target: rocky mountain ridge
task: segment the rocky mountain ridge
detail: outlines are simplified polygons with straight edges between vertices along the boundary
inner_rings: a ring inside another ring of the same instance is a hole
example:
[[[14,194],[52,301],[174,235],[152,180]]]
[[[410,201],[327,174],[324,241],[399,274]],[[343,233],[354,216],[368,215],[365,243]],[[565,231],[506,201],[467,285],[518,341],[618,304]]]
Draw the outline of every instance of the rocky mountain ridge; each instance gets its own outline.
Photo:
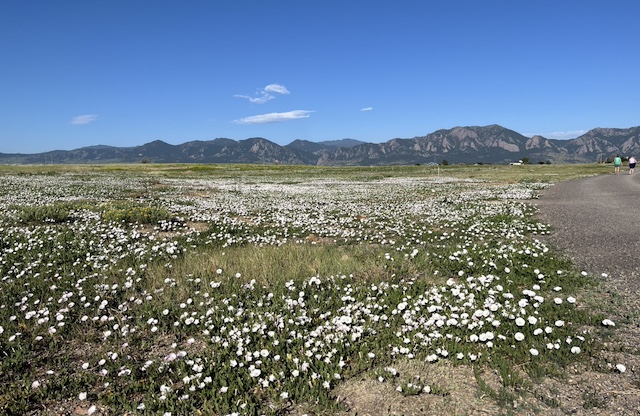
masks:
[[[316,143],[304,140],[297,140],[283,147],[264,138],[252,138],[238,141],[222,138],[206,141],[191,141],[176,146],[158,140],[140,146],[120,147],[97,145],[66,151],[59,150],[35,154],[0,154],[0,164],[44,164],[131,163],[251,163],[336,166],[399,165],[448,162],[453,163],[507,163],[526,158],[532,163],[583,163],[609,160],[616,154],[624,156],[640,156],[640,126],[623,129],[613,128],[596,128],[572,140],[555,140],[538,136],[528,137],[498,125],[457,127],[450,129],[441,129],[427,135],[408,139],[396,138],[383,143],[369,143],[348,139]]]

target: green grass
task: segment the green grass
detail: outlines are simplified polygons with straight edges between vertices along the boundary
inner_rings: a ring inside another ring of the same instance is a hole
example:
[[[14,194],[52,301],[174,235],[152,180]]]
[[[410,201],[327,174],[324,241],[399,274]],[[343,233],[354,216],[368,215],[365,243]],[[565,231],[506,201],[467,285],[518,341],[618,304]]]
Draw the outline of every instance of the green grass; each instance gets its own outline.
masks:
[[[163,221],[169,221],[173,219],[173,215],[164,208],[155,206],[151,206],[132,203],[113,203],[106,206],[102,213],[103,220],[117,223],[136,224],[157,224]]]

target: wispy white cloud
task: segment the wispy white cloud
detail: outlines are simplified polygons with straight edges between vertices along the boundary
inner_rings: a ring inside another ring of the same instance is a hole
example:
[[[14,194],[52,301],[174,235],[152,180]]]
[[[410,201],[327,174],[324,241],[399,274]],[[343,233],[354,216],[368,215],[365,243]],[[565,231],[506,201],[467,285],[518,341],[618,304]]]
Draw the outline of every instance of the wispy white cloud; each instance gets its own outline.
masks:
[[[88,124],[93,122],[97,119],[98,115],[81,115],[79,116],[73,117],[70,122],[73,125],[81,125]]]
[[[243,95],[233,95],[235,96],[233,97],[246,99],[252,103],[261,104],[265,103],[273,99],[275,97],[271,95],[263,92],[262,93],[262,94],[258,96],[254,97]]]
[[[284,95],[290,94],[286,87],[283,86],[278,84],[269,84],[271,85],[267,85],[264,89],[265,92],[272,92]]]
[[[293,111],[277,113],[270,113],[246,117],[232,121],[235,123],[238,124],[263,124],[268,123],[281,122],[310,117],[310,113],[313,111],[299,110],[295,110]]]
[[[373,109],[373,107],[364,107],[366,108],[362,108],[360,111],[366,112],[374,110]]]
[[[573,131],[559,131],[547,133],[537,133],[525,135],[530,137],[536,135],[542,136],[548,139],[567,140],[576,138],[588,132],[585,130],[575,130]]]
[[[242,95],[238,94],[233,97],[246,99],[252,103],[258,104],[262,104],[267,102],[275,98],[275,97],[272,93],[283,95],[287,95],[290,94],[286,87],[278,84],[270,84],[265,87],[257,92],[254,96]]]

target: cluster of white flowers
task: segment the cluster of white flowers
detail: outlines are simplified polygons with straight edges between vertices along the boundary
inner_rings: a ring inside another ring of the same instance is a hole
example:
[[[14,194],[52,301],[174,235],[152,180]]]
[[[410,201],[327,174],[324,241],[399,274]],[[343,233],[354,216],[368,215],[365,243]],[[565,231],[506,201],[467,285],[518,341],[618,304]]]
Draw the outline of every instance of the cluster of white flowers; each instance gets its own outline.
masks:
[[[162,179],[171,190],[147,203],[159,203],[182,220],[164,221],[153,227],[103,221],[94,207],[78,208],[65,226],[47,224],[27,225],[16,223],[16,207],[63,201],[93,201],[96,207],[115,196],[126,200],[132,189],[147,189],[143,180],[102,177],[89,189],[81,178],[71,175],[28,181],[16,174],[0,185],[0,206],[7,214],[0,222],[0,343],[62,342],[71,332],[91,334],[97,347],[76,364],[82,374],[100,379],[104,386],[120,385],[141,372],[153,380],[154,399],[136,404],[138,410],[153,412],[172,400],[183,403],[199,394],[213,391],[227,401],[226,411],[241,412],[252,399],[241,396],[246,391],[263,391],[286,403],[306,388],[321,396],[341,381],[350,366],[396,358],[474,362],[500,349],[520,349],[532,358],[564,351],[580,355],[586,341],[582,335],[570,333],[570,323],[560,312],[574,307],[578,300],[553,283],[567,272],[543,269],[548,247],[528,236],[547,233],[547,226],[528,220],[531,209],[517,199],[530,199],[536,186],[516,185],[492,186],[449,178],[430,180],[405,178],[359,181],[315,180],[286,185],[258,181],[249,185],[226,179]],[[391,272],[386,281],[364,282],[361,277],[348,274],[329,276],[303,276],[267,287],[258,283],[258,277],[212,265],[209,276],[169,274],[150,285],[145,280],[150,265],[162,265],[169,272],[180,255],[196,248],[247,245],[313,244],[321,240],[329,243],[380,246],[380,259]],[[438,264],[434,279],[395,274],[394,266],[410,261],[422,273],[426,263]],[[404,394],[430,393],[431,387],[415,380],[400,387]],[[397,371],[389,366],[377,377],[381,381],[397,377]],[[22,288],[17,299],[5,296],[4,287]],[[45,382],[40,378],[31,382],[35,391]],[[147,355],[131,347],[145,344]],[[80,401],[88,400],[86,390],[77,394]],[[615,326],[611,320],[603,320],[604,326]]]

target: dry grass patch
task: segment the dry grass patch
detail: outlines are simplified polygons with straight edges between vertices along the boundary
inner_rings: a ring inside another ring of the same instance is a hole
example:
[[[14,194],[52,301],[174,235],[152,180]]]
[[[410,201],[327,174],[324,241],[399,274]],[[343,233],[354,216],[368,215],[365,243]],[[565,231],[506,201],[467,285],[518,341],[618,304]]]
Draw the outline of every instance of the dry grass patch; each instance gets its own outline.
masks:
[[[504,388],[499,376],[491,370],[479,370],[479,378],[475,376],[473,368],[466,366],[456,366],[446,362],[431,364],[412,361],[402,361],[393,367],[399,372],[396,378],[380,382],[370,373],[346,381],[338,387],[335,393],[336,399],[346,407],[339,415],[382,416],[402,415],[407,416],[429,415],[434,416],[465,415],[538,415],[561,416],[569,414],[581,416],[594,415],[640,415],[640,385],[633,372],[620,377],[615,370],[587,371],[574,367],[568,368],[566,378],[546,378],[540,383],[525,382],[531,389],[515,391],[511,388]],[[396,388],[408,380],[417,380],[431,387],[431,392],[405,396]],[[291,416],[303,413],[291,412]]]
[[[338,399],[348,407],[348,411],[342,412],[341,415],[353,414],[373,416],[392,415],[494,415],[500,413],[500,409],[495,402],[482,393],[475,378],[473,368],[466,366],[455,366],[444,361],[433,364],[414,361],[402,361],[393,367],[399,372],[397,377],[381,382],[370,374],[365,374],[360,377],[349,380],[339,386],[335,394]],[[430,386],[432,392],[405,396],[395,389],[408,380],[419,380],[423,384]],[[484,381],[495,386],[499,385],[499,379],[492,373],[483,374]]]
[[[288,280],[317,276],[324,277],[345,275],[353,275],[356,279],[364,281],[389,281],[398,270],[398,263],[404,260],[399,257],[393,265],[385,257],[382,248],[368,245],[346,246],[331,244],[288,243],[281,246],[260,246],[248,245],[236,247],[218,248],[189,252],[174,261],[169,269],[165,264],[157,264],[149,266],[148,275],[154,278],[149,280],[151,290],[165,286],[165,279],[170,278],[179,281],[188,276],[201,278],[204,285],[227,278],[244,279],[255,279],[257,284],[267,286],[283,283]],[[426,258],[424,264],[407,261],[403,272],[403,276],[434,276]]]

